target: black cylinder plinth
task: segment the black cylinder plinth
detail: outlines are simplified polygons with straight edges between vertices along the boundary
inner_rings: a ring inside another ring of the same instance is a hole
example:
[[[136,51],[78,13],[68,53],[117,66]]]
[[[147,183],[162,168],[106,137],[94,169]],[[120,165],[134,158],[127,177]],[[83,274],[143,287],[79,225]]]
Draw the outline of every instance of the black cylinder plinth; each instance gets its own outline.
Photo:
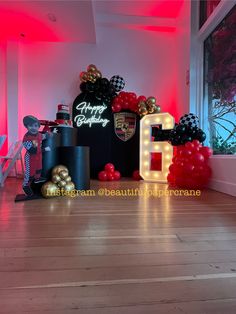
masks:
[[[90,189],[90,166],[89,147],[83,146],[69,146],[65,147],[57,147],[59,159],[59,163],[66,166],[73,181],[77,190],[85,190]]]
[[[60,146],[61,140],[61,134],[54,133],[50,133],[50,135],[47,139],[43,141],[42,147],[43,149],[48,146],[50,147],[50,151],[43,152],[42,157],[42,177],[49,179],[51,178],[51,171],[54,166],[58,165],[59,162],[58,153],[56,149],[56,148]]]
[[[61,142],[60,146],[74,146],[78,145],[78,139],[77,141],[78,135],[78,130],[79,129],[66,126],[60,126],[56,127],[52,127],[52,130],[57,129],[58,134],[62,135],[61,136]]]

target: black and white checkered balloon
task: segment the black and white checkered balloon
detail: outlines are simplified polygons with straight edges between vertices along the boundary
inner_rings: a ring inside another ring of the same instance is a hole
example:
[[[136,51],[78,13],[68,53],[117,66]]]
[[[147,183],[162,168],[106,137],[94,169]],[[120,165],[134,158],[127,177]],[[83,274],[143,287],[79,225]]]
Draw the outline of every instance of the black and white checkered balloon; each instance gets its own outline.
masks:
[[[114,88],[116,92],[118,92],[122,90],[123,90],[124,86],[125,86],[125,82],[123,78],[121,76],[117,75],[113,76],[110,80],[110,83]]]
[[[186,114],[180,118],[179,124],[186,125],[192,127],[199,127],[199,119],[195,114],[191,113],[187,114]]]

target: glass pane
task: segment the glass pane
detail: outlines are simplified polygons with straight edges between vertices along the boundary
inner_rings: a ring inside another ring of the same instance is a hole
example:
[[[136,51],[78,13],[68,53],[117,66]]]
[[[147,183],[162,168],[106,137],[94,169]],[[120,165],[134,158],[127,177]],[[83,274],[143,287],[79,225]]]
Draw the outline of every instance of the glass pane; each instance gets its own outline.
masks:
[[[204,43],[204,102],[208,107],[208,116],[210,139],[210,143],[215,154],[236,154],[236,6],[235,6],[228,15],[211,34]]]
[[[200,0],[200,15],[199,28],[203,27],[202,26],[206,21],[211,14],[217,6],[221,0]]]

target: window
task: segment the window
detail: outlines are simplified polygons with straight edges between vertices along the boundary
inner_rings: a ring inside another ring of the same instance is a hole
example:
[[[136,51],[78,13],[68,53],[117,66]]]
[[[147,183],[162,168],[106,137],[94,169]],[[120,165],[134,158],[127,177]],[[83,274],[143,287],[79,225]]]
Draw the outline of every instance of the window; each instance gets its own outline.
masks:
[[[210,144],[215,154],[236,154],[236,5],[214,31],[210,35],[204,42],[204,102],[205,106],[208,106],[208,120],[210,139]]]
[[[200,3],[200,15],[199,28],[203,27],[202,26],[206,21],[211,14],[215,9],[219,3],[221,1],[219,0],[201,0]]]

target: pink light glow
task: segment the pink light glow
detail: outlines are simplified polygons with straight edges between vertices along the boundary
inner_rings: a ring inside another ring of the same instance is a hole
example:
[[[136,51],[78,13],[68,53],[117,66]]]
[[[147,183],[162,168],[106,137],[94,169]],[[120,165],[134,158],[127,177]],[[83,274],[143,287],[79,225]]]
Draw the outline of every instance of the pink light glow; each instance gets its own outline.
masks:
[[[7,135],[7,112],[6,93],[6,45],[4,44],[0,44],[0,70],[1,68],[0,75],[0,106],[1,110],[0,121],[0,135]],[[4,144],[0,150],[0,155],[5,155],[7,152],[7,138]]]
[[[26,37],[27,40],[36,41],[60,41],[57,37],[52,31],[51,29],[47,27],[44,23],[39,21],[31,16],[27,15],[26,13],[15,11],[8,9],[1,8],[0,13],[0,29],[5,31],[0,33],[0,40],[9,40],[18,39]]]

